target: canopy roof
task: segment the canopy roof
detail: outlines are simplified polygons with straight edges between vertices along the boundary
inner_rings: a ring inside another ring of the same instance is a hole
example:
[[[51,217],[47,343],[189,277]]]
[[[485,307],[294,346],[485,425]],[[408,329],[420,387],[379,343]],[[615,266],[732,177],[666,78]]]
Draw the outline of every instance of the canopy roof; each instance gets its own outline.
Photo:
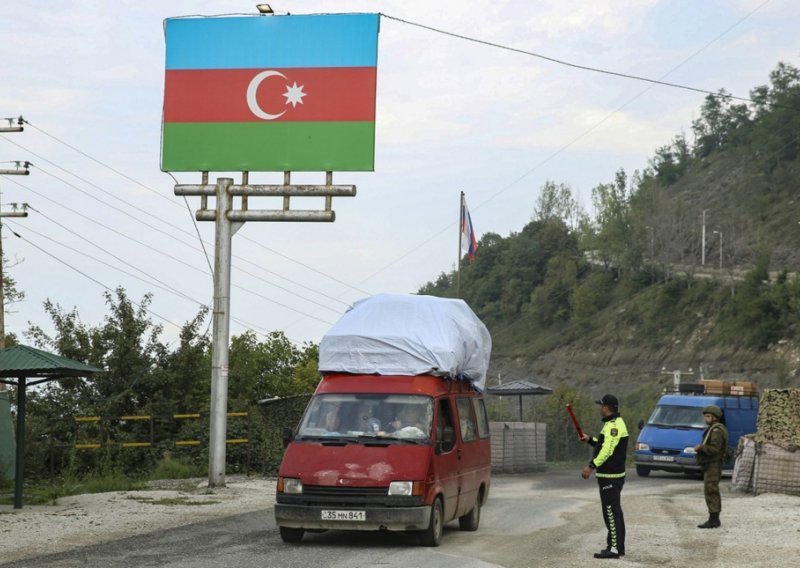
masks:
[[[554,389],[522,380],[517,380],[502,385],[498,385],[487,388],[486,393],[494,395],[539,395],[552,394]]]
[[[24,345],[18,345],[13,347],[0,351],[0,377],[23,377],[48,379],[57,379],[63,377],[72,377],[83,376],[103,371],[102,369],[80,362]]]
[[[26,388],[30,386],[67,377],[81,377],[104,371],[102,369],[24,345],[18,345],[0,351],[0,382],[15,385],[17,389],[17,416],[15,470],[14,509],[22,509],[23,493],[25,442]],[[28,378],[36,379],[29,382]]]

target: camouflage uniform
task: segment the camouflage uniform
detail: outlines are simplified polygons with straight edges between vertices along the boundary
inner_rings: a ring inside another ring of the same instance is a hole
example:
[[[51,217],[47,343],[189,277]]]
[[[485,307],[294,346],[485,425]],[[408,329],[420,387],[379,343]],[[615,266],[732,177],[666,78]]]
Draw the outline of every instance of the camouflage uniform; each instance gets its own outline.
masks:
[[[719,487],[723,460],[728,443],[728,431],[724,424],[715,421],[706,431],[701,445],[697,451],[697,459],[704,476],[704,493],[709,513],[719,514],[721,510],[721,498]]]

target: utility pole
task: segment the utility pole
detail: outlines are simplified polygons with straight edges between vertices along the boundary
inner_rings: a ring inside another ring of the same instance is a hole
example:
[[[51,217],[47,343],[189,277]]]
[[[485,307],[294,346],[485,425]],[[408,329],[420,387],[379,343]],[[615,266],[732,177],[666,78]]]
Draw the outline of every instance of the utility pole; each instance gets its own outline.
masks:
[[[8,126],[0,126],[0,133],[21,132],[24,130],[23,124],[25,122],[22,116],[15,118],[5,118],[4,120],[8,121]],[[14,123],[16,120],[16,126]]]
[[[9,480],[16,478],[16,447],[9,401],[5,383],[0,383],[0,464],[4,465],[0,472],[0,477]],[[3,211],[0,203],[0,350],[5,349],[5,295],[4,291],[5,271],[2,242],[2,217],[28,217],[27,211],[28,205],[11,203],[11,211]],[[0,168],[0,175],[29,175],[30,161],[14,161],[15,168]],[[0,124],[0,133],[8,133],[23,132],[24,117],[20,116],[16,118],[5,118],[9,125],[5,126]]]
[[[5,296],[4,287],[5,289],[5,276],[2,237],[2,223],[0,220],[0,350],[5,349],[5,320],[4,316],[5,312],[4,308]],[[11,211],[3,211],[0,208],[0,218],[9,217],[15,217],[19,218],[28,216],[28,204],[10,203]],[[0,391],[5,390],[5,384],[0,383]]]
[[[705,265],[706,238],[706,210],[702,210],[702,234],[701,257],[701,266]]]
[[[213,308],[211,398],[209,437],[209,487],[225,487],[228,374],[232,237],[246,221],[287,222],[334,222],[336,213],[332,210],[332,197],[337,196],[355,196],[357,188],[353,185],[332,185],[332,172],[326,172],[326,183],[322,185],[290,185],[291,172],[285,171],[283,185],[249,185],[249,172],[242,172],[242,185],[233,185],[233,178],[218,178],[215,185],[208,185],[208,172],[202,172],[202,183],[198,185],[177,184],[173,192],[178,196],[201,196],[201,208],[195,212],[197,221],[215,221],[214,303]],[[294,210],[289,207],[292,197],[325,197],[324,210]],[[249,197],[283,197],[283,208],[274,210],[249,210]],[[208,197],[216,197],[215,209],[208,208]],[[234,207],[234,197],[241,197],[239,209]]]

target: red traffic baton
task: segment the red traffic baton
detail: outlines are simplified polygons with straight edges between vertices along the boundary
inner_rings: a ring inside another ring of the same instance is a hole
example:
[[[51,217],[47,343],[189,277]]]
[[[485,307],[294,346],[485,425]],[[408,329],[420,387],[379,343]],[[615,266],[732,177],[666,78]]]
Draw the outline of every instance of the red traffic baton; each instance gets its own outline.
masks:
[[[573,424],[580,439],[584,437],[584,433],[581,428],[579,423],[570,404],[566,404],[566,408],[571,418]]]

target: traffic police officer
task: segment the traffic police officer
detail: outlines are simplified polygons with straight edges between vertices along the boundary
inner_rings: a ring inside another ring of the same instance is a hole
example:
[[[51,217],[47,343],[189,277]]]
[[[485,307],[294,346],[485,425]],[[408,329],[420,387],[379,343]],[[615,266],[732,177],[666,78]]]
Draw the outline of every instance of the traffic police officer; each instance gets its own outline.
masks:
[[[719,484],[721,476],[722,464],[728,444],[728,431],[723,422],[723,412],[717,405],[708,405],[703,410],[704,421],[708,426],[701,444],[694,447],[697,454],[697,460],[703,472],[704,482],[704,494],[710,518],[704,523],[697,526],[702,529],[717,528],[721,526],[719,517],[721,510],[721,497],[719,489]]]
[[[595,558],[610,559],[625,555],[625,528],[623,512],[621,507],[620,498],[625,479],[625,464],[628,441],[628,431],[625,423],[618,412],[619,404],[617,396],[607,394],[595,402],[600,405],[600,413],[604,424],[600,434],[595,438],[584,434],[580,439],[594,447],[593,458],[582,472],[583,479],[589,479],[593,470],[598,481],[603,517],[607,530],[607,547],[594,555]]]

